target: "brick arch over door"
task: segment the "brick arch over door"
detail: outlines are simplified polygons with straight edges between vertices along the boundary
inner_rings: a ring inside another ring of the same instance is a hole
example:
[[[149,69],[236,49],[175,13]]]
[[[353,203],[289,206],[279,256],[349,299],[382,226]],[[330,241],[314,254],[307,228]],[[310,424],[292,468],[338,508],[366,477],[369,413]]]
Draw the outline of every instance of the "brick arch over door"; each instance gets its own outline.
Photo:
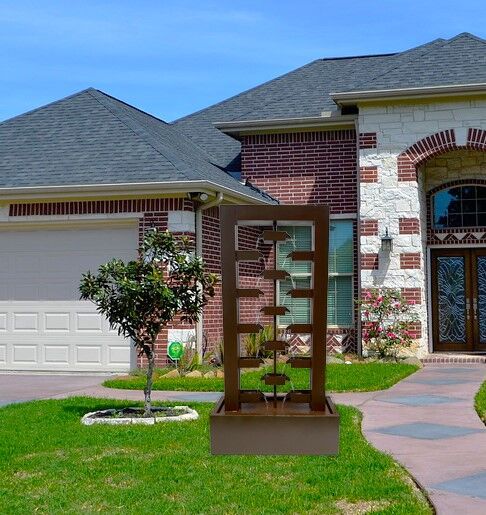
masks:
[[[398,180],[402,182],[407,181],[416,181],[419,167],[426,161],[431,158],[440,154],[454,150],[463,149],[486,151],[486,131],[481,129],[473,128],[469,128],[467,131],[466,145],[458,145],[456,141],[456,135],[454,129],[445,130],[426,137],[418,141],[401,153],[397,158],[398,172]]]

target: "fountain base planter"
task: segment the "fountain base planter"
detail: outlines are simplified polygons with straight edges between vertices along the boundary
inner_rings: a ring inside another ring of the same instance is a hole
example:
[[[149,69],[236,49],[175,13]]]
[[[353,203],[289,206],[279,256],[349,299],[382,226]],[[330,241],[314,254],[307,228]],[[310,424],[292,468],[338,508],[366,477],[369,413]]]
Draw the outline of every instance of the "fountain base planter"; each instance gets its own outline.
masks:
[[[326,410],[322,412],[311,411],[308,404],[302,403],[282,402],[281,398],[274,409],[272,402],[242,403],[240,411],[226,412],[224,406],[224,396],[218,402],[210,416],[211,450],[212,454],[223,455],[337,455],[339,450],[339,415],[330,398],[326,397]]]

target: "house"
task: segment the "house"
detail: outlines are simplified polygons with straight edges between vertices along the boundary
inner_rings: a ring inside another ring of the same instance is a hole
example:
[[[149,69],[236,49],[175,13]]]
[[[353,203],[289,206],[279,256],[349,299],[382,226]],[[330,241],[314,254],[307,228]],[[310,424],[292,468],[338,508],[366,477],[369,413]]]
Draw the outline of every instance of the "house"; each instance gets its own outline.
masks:
[[[79,274],[114,256],[132,258],[145,228],[156,226],[194,237],[196,249],[213,271],[219,272],[219,204],[244,203],[258,205],[273,203],[326,203],[331,209],[328,349],[360,351],[360,328],[355,301],[367,289],[377,286],[396,286],[415,307],[419,318],[412,328],[418,356],[440,351],[486,352],[486,41],[466,33],[393,54],[321,59],[208,108],[168,124],[93,88],[0,123],[0,369],[17,370],[84,371],[126,370],[137,363],[129,344],[111,330],[92,305],[78,300]],[[207,306],[202,322],[195,327],[176,324],[161,334],[158,345],[164,350],[168,340],[196,338],[199,344],[216,344],[222,335],[220,294]],[[311,240],[304,227],[288,227],[294,247],[305,248]],[[305,321],[309,307],[301,300],[293,305],[293,316]],[[306,285],[305,268],[291,270],[293,283]],[[381,244],[386,233],[392,238],[392,250]],[[281,301],[285,301],[285,286],[281,286]]]

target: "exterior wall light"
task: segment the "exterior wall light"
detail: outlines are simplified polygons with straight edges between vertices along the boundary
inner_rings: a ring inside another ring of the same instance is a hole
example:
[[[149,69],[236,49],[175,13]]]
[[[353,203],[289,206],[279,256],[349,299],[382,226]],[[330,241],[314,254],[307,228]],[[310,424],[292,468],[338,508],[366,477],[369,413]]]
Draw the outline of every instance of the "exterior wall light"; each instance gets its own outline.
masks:
[[[393,249],[393,238],[389,235],[388,228],[386,228],[386,231],[384,236],[382,236],[381,241],[381,251],[390,253]]]

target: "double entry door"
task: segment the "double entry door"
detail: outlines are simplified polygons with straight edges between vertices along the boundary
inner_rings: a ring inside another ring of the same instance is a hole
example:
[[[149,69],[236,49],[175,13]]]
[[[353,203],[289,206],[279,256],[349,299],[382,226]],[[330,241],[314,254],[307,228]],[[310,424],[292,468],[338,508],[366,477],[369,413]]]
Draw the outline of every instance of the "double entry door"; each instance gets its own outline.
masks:
[[[435,351],[455,351],[464,352],[481,351],[486,352],[486,249],[458,248],[460,249],[432,249],[431,254],[433,347]]]

